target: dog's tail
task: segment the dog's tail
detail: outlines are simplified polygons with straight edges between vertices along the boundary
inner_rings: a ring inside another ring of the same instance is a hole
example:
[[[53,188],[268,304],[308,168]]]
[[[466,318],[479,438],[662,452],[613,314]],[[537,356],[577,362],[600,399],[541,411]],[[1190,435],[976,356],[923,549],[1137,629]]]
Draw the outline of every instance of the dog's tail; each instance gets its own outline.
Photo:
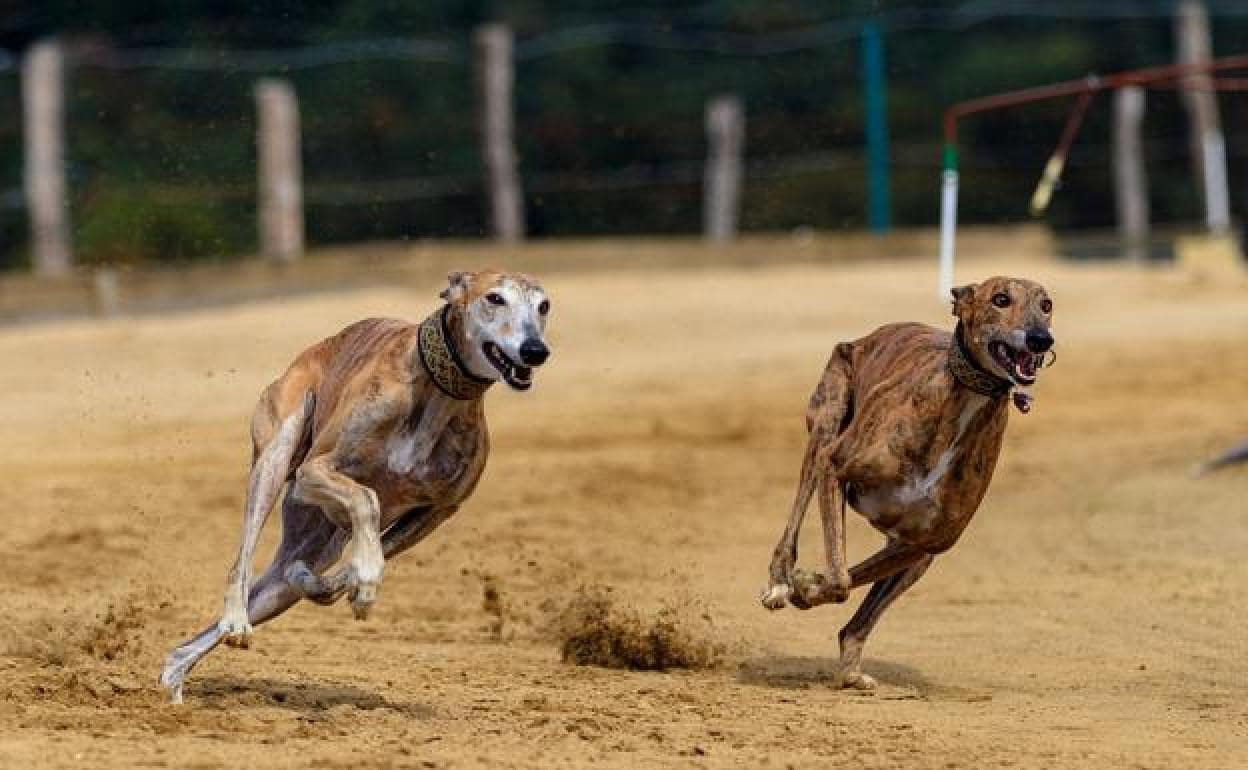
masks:
[[[1226,466],[1248,461],[1248,442],[1245,442],[1213,459],[1202,464],[1196,468],[1193,475],[1199,477]]]

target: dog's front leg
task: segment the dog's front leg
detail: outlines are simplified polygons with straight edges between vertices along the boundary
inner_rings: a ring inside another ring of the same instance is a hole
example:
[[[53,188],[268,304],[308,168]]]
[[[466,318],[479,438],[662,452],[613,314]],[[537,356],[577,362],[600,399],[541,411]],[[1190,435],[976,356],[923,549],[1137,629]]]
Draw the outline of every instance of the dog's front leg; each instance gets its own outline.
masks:
[[[376,493],[340,472],[334,465],[332,455],[326,454],[304,463],[298,471],[292,492],[299,501],[319,506],[326,515],[342,529],[350,531],[349,556],[345,577],[354,615],[358,619],[365,619],[376,598],[384,567],[384,558],[380,533],[380,506]]]
[[[427,537],[435,529],[457,512],[459,507],[457,505],[434,508],[409,513],[389,527],[385,532],[382,539],[384,556],[388,560],[412,547]]]
[[[228,575],[222,617],[217,627],[225,642],[231,646],[248,647],[253,629],[248,617],[247,593],[252,569],[252,562],[262,529],[283,485],[306,420],[312,409],[313,399],[309,392],[300,409],[287,417],[266,446],[257,454],[251,470],[240,545],[236,560]]]
[[[827,577],[816,574],[808,575],[799,571],[795,576],[793,588],[796,595],[791,599],[797,607],[799,601],[808,608],[827,603],[842,603],[849,597],[851,583],[846,554],[845,515],[845,502],[840,483],[826,468],[818,480],[818,492],[828,569]]]
[[[760,595],[760,601],[766,609],[775,610],[783,608],[789,601],[796,599],[798,608],[804,608],[801,596],[804,592],[796,591],[794,586],[797,555],[798,537],[805,514],[817,483],[818,433],[811,435],[801,472],[797,494],[785,529],[774,551],[769,570],[769,584]]]

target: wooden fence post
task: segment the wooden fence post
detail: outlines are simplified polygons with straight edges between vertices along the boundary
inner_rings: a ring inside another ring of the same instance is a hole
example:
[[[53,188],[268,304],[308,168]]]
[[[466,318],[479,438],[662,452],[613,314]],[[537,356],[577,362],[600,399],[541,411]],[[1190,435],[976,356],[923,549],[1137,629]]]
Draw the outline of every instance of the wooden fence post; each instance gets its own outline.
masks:
[[[503,24],[484,24],[475,31],[481,150],[490,209],[490,226],[493,237],[506,243],[523,240],[525,233],[522,190],[517,168],[517,155],[514,142],[513,92],[514,78],[513,39],[510,29]]]
[[[267,78],[258,81],[255,88],[258,116],[257,132],[260,250],[269,259],[286,262],[299,258],[304,250],[304,227],[302,183],[300,125],[297,99],[291,83],[282,79]]]
[[[719,96],[708,102],[705,113],[705,125],[708,141],[708,155],[704,178],[704,237],[712,241],[730,241],[737,235],[743,168],[744,140],[744,111],[740,99],[734,96]]]
[[[1217,102],[1210,74],[1206,72],[1187,76],[1183,80],[1183,100],[1189,116],[1193,165],[1202,186],[1208,230],[1215,235],[1224,235],[1229,231],[1230,221],[1225,140],[1221,127]],[[1209,62],[1213,56],[1207,11],[1202,0],[1181,0],[1176,9],[1176,34],[1179,63]]]
[[[65,163],[64,78],[64,57],[60,44],[52,39],[32,44],[23,57],[21,74],[25,152],[24,167],[24,185],[32,243],[33,264],[35,273],[52,276],[69,274],[73,263],[68,206],[68,192]]]
[[[1145,108],[1146,92],[1139,86],[1130,86],[1114,92],[1114,131],[1113,165],[1118,224],[1124,255],[1135,261],[1144,261],[1148,256],[1149,228],[1148,186],[1141,135],[1141,129]]]
[[[122,303],[120,278],[116,269],[109,267],[99,267],[92,273],[92,302],[94,311],[97,316],[103,318],[117,317],[121,313]]]

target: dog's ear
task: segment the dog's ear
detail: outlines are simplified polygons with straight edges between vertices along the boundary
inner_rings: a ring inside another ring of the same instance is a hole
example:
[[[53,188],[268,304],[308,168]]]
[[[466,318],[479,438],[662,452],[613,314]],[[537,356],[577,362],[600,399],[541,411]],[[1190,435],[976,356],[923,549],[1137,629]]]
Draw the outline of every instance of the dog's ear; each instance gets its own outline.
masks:
[[[965,311],[969,309],[972,300],[977,286],[976,284],[969,284],[964,286],[953,288],[951,294],[953,299],[952,314],[961,320]]]
[[[439,296],[443,299],[449,302],[458,301],[472,284],[473,273],[465,271],[453,271],[448,274],[448,287],[442,291]]]

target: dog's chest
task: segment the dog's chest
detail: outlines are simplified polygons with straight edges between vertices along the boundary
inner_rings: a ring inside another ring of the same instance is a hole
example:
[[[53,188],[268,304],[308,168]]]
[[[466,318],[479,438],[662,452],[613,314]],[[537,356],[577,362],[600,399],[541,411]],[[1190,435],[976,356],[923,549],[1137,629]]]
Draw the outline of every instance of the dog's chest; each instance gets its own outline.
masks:
[[[944,529],[968,517],[963,498],[974,498],[968,512],[973,513],[987,479],[981,481],[974,458],[983,451],[985,419],[990,418],[991,402],[985,397],[973,396],[951,417],[941,421],[939,428],[926,435],[927,441],[915,446],[900,446],[895,440],[888,444],[886,456],[868,465],[880,473],[869,473],[858,479],[848,479],[847,501],[882,531],[892,536],[915,537]],[[910,436],[925,437],[921,431]]]
[[[435,404],[428,404],[422,412],[395,426],[384,441],[384,449],[373,472],[370,484],[381,498],[384,519],[390,512],[418,505],[448,506],[458,504],[471,492],[484,467],[485,456],[488,449],[483,416],[473,411],[465,412],[455,404]]]
[[[386,454],[386,468],[392,474],[419,483],[435,483],[453,481],[462,475],[478,445],[477,431],[470,421],[459,416],[448,418],[437,431],[427,432],[410,425],[397,428],[387,441]]]

